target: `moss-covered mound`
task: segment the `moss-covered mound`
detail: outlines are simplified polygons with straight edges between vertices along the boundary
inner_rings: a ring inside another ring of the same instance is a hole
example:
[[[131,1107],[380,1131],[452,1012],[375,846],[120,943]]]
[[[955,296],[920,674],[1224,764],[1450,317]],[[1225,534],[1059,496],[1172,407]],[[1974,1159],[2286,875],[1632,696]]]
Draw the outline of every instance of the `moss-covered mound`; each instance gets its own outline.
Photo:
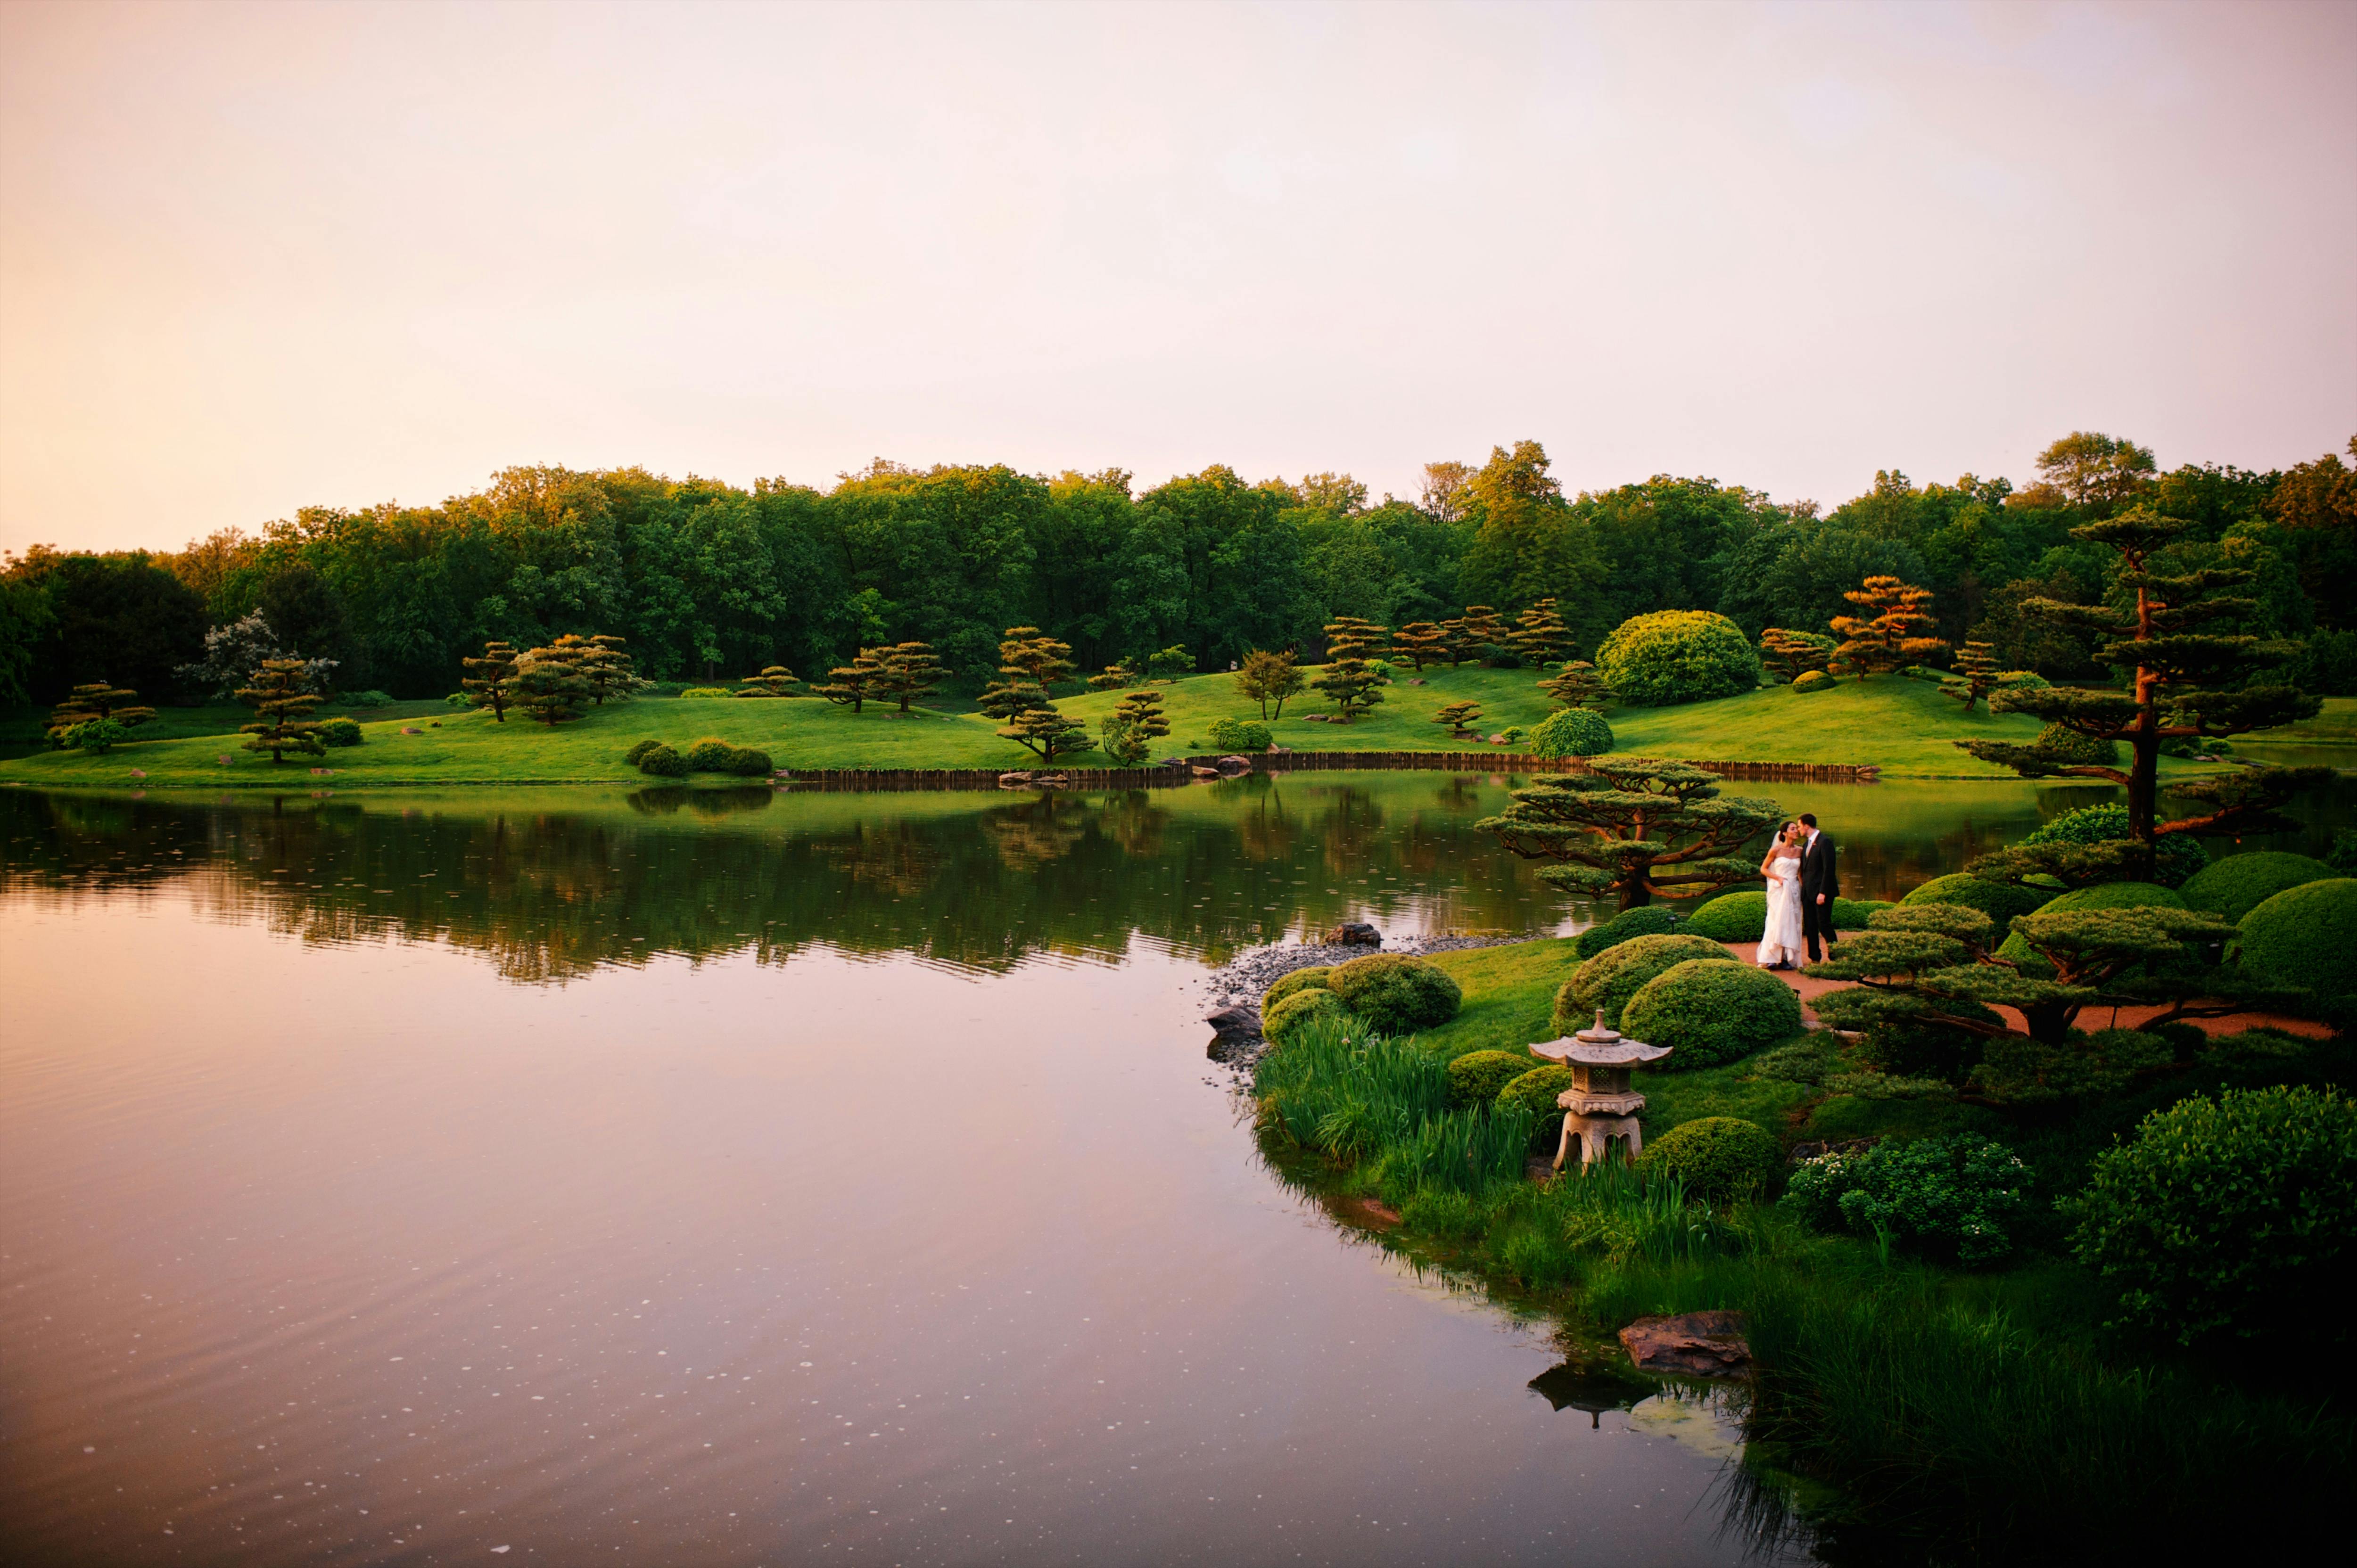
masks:
[[[1268,987],[1263,997],[1263,1006],[1265,1010],[1302,990],[1312,989],[1325,989],[1334,966],[1311,966],[1294,971],[1281,977]]]
[[[1327,989],[1376,1029],[1388,1034],[1406,1033],[1448,1022],[1461,1006],[1461,990],[1453,978],[1431,963],[1406,955],[1377,954],[1335,965],[1326,981]]]
[[[1712,612],[1696,610],[1665,610],[1633,617],[1618,627],[1600,646],[1594,662],[1622,702],[1634,706],[1657,706],[1704,701],[1757,690],[1761,667],[1757,650],[1736,622]]]
[[[1916,887],[1898,901],[1902,907],[1932,904],[1960,905],[1986,914],[1999,931],[2007,929],[2014,916],[2030,913],[2047,905],[2055,896],[2052,890],[1990,881],[1960,873],[1937,877]]]
[[[1766,893],[1762,891],[1728,893],[1702,904],[1684,923],[1683,931],[1717,942],[1757,942],[1763,938],[1766,914]]]
[[[1635,937],[1668,933],[1678,922],[1676,914],[1662,905],[1648,905],[1623,912],[1612,919],[1578,934],[1574,942],[1574,951],[1582,961]]]
[[[1568,1068],[1550,1064],[1533,1069],[1512,1080],[1500,1090],[1496,1101],[1502,1109],[1522,1109],[1531,1115],[1534,1124],[1534,1144],[1537,1146],[1551,1146],[1559,1142],[1564,1112],[1556,1102],[1559,1096],[1573,1086],[1573,1075]]]
[[[1624,1033],[1652,1045],[1671,1047],[1678,1053],[1661,1066],[1673,1069],[1717,1066],[1789,1039],[1803,1031],[1803,1022],[1798,995],[1776,976],[1749,964],[1720,957],[1684,961],[1648,981],[1625,1004],[1620,1026]]]
[[[2238,924],[2250,911],[2277,893],[2312,882],[2332,879],[2339,875],[2330,865],[2305,855],[2283,852],[2255,852],[2230,855],[2216,861],[2187,880],[2179,890],[2188,908],[2212,912]]]
[[[2096,886],[2061,895],[2040,908],[2040,913],[2063,913],[2075,911],[2143,908],[2183,908],[2187,906],[2179,895],[2171,889],[2151,883],[2124,882]],[[1998,956],[2029,967],[2034,972],[2051,972],[2028,943],[2017,935],[2008,935],[1998,948]]]
[[[1446,1068],[1451,1103],[1463,1106],[1493,1101],[1507,1084],[1533,1070],[1534,1059],[1527,1054],[1498,1050],[1479,1050],[1456,1058]]]
[[[2239,924],[2237,944],[2240,963],[2245,971],[2270,983],[2302,987],[2327,1003],[2342,1003],[2357,997],[2357,879],[2342,877],[2307,883],[2273,895],[2246,914]]]
[[[1712,1116],[1695,1119],[1675,1126],[1645,1146],[1638,1163],[1641,1168],[1678,1178],[1688,1194],[1716,1206],[1762,1191],[1774,1180],[1781,1159],[1777,1139],[1754,1122],[1735,1117]]]
[[[1835,929],[1846,931],[1857,931],[1867,929],[1872,915],[1877,911],[1896,907],[1891,901],[1858,899],[1836,897],[1833,901],[1833,912]]]
[[[1263,1016],[1263,1031],[1268,1039],[1281,1042],[1296,1030],[1310,1023],[1322,1019],[1347,1020],[1351,1011],[1329,991],[1313,988],[1298,992],[1265,1010]]]
[[[1725,950],[1714,941],[1684,932],[1639,937],[1616,945],[1582,962],[1557,994],[1554,1015],[1555,1026],[1568,1033],[1591,1024],[1596,1009],[1603,1009],[1607,1022],[1620,1027],[1621,1013],[1629,999],[1648,982],[1674,965],[1694,959],[1725,959]]]

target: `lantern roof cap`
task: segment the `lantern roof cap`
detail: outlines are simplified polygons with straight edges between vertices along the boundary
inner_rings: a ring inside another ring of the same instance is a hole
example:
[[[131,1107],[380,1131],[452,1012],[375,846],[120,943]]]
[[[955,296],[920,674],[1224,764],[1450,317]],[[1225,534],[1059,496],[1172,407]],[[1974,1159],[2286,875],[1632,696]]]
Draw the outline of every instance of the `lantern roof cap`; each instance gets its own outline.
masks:
[[[1597,1009],[1594,1025],[1573,1035],[1552,1041],[1533,1044],[1528,1047],[1534,1055],[1563,1063],[1593,1066],[1621,1066],[1654,1061],[1672,1054],[1673,1047],[1657,1047],[1623,1036],[1605,1023],[1602,1008]]]

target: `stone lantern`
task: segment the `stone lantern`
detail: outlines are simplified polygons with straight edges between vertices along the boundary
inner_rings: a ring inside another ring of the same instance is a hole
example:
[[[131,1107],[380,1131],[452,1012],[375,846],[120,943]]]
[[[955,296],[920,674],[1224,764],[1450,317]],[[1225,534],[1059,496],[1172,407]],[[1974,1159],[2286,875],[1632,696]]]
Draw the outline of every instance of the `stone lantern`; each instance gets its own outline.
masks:
[[[1636,1064],[1654,1062],[1672,1054],[1672,1049],[1627,1038],[1605,1024],[1600,1007],[1592,1026],[1565,1038],[1530,1045],[1529,1050],[1540,1058],[1569,1067],[1574,1086],[1558,1096],[1557,1103],[1566,1113],[1554,1168],[1560,1173],[1576,1137],[1582,1147],[1582,1167],[1600,1162],[1611,1139],[1624,1140],[1627,1157],[1633,1161],[1641,1151],[1641,1135],[1637,1115],[1646,1103],[1643,1096],[1631,1090],[1631,1069]]]

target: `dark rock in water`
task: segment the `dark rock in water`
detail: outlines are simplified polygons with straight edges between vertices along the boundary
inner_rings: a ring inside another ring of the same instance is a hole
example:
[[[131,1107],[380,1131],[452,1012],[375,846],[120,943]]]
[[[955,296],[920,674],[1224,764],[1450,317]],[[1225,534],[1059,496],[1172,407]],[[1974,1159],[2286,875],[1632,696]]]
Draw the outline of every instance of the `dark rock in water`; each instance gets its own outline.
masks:
[[[1379,931],[1370,924],[1360,922],[1341,924],[1327,930],[1321,940],[1325,946],[1353,946],[1380,947],[1382,940]]]
[[[1221,1036],[1239,1035],[1256,1036],[1262,1031],[1262,1016],[1256,1008],[1242,1004],[1232,1004],[1214,1009],[1203,1019]]]
[[[1706,1311],[1670,1316],[1640,1318],[1620,1331],[1619,1337],[1636,1366],[1649,1371],[1707,1376],[1733,1376],[1748,1371],[1749,1358],[1743,1315],[1727,1311]]]

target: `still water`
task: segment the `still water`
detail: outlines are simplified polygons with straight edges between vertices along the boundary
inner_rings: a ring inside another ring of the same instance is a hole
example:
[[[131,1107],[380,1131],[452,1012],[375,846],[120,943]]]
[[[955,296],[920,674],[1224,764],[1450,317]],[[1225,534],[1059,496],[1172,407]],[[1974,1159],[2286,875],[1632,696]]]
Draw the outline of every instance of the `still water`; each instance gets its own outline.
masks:
[[[788,795],[729,790],[172,800],[0,795],[0,1516],[12,1562],[240,1563],[1716,1563],[1746,1555],[1726,1518],[1727,1425],[1690,1406],[1580,1409],[1546,1328],[1413,1274],[1265,1170],[1227,1077],[1204,1060],[1203,969],[1237,947],[1361,917],[1390,931],[1565,929],[1590,919],[1471,831],[1504,781],[1415,774],[1317,776],[1104,797]],[[1789,790],[1845,842],[1850,892],[1887,897],[2091,796],[2008,784]]]

